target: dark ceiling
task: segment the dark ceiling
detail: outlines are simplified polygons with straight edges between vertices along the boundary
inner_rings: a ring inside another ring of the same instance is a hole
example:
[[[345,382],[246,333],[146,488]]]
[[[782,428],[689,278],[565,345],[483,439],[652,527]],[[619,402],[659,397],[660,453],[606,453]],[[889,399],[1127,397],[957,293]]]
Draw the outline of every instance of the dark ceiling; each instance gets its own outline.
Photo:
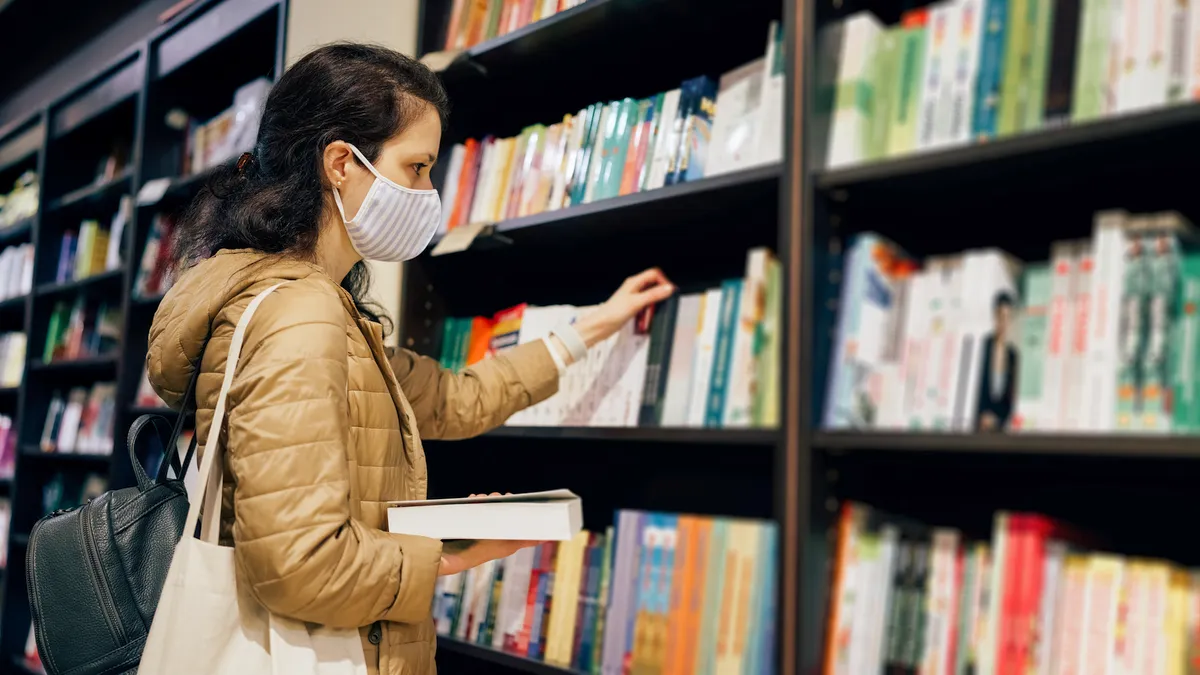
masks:
[[[4,36],[0,45],[0,96],[0,101],[7,99],[33,81],[41,74],[110,27],[120,18],[147,1],[145,0],[0,0],[0,29]]]

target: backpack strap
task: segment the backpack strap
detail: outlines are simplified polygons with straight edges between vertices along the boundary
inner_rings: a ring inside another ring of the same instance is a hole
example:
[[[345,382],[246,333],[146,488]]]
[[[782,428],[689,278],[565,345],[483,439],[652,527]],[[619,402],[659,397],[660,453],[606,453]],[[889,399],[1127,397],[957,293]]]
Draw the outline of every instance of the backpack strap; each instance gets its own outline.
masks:
[[[237,366],[244,340],[246,329],[253,315],[263,300],[285,282],[281,282],[264,290],[254,297],[241,316],[234,331],[228,353],[223,379],[206,441],[206,453],[200,464],[199,482],[196,487],[197,494],[203,496],[191,502],[183,529],[184,536],[193,536],[200,518],[202,504],[205,517],[204,525],[201,529],[201,540],[211,543],[217,543],[221,508],[220,438],[226,411],[227,398]]]

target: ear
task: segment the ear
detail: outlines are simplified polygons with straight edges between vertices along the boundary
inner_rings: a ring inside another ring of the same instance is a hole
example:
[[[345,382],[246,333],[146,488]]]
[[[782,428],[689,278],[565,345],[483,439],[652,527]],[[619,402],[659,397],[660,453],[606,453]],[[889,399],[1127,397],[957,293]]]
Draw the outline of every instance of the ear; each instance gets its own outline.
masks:
[[[341,185],[347,178],[347,173],[350,166],[356,164],[349,144],[344,141],[338,140],[327,145],[323,154],[323,168],[325,176],[330,185],[336,187]]]

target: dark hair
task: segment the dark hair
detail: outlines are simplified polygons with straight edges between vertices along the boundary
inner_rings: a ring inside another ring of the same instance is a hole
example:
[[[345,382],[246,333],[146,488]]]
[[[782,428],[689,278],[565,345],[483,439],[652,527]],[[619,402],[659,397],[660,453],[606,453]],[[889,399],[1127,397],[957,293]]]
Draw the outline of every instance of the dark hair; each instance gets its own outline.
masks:
[[[318,240],[321,215],[330,198],[330,188],[323,172],[323,152],[329,143],[340,140],[354,144],[371,162],[377,158],[383,144],[415,121],[428,104],[434,108],[445,125],[449,107],[447,96],[437,76],[420,62],[389,49],[365,44],[339,43],[319,47],[289,68],[270,92],[263,110],[256,144],[251,157],[231,161],[219,167],[185,212],[174,242],[174,256],[179,266],[190,266],[223,249],[247,248],[305,258],[312,257]],[[381,323],[385,320],[365,299],[370,273],[360,261],[341,282],[363,314]]]
[[[996,294],[993,303],[993,311],[997,310],[1005,306],[1011,308],[1015,305],[1015,301],[1012,295],[1006,291],[1001,291]]]

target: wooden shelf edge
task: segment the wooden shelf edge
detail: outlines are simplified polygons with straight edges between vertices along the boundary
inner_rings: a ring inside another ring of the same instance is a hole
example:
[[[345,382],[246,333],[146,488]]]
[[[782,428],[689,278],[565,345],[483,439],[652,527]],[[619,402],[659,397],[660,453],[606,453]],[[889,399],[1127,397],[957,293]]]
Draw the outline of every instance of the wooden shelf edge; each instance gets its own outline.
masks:
[[[472,657],[526,673],[538,675],[585,675],[580,671],[564,668],[526,657],[510,654],[484,646],[470,643],[448,636],[438,635],[438,648],[447,651]]]
[[[1149,132],[1160,131],[1200,123],[1200,103],[1186,103],[1135,113],[1108,117],[1046,128],[985,142],[974,142],[956,146],[916,152],[841,168],[815,171],[816,185],[819,190],[831,191],[866,183],[1018,157],[1044,152],[1057,151],[1092,143],[1132,137]]]
[[[1022,454],[1129,457],[1200,457],[1200,436],[1066,433],[1056,434],[990,434],[827,431],[814,433],[812,441],[814,449],[829,451],[961,452],[966,453]]]

